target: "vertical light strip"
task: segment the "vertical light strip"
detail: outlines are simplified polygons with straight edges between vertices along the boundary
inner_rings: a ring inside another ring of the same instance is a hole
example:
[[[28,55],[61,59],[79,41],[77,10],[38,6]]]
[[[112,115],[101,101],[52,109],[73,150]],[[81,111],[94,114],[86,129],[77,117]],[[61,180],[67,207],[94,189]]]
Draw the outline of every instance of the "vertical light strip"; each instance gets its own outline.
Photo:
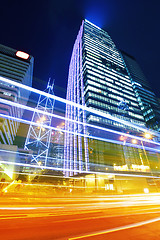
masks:
[[[77,48],[77,65],[78,63],[77,68],[77,100],[78,104],[81,104],[80,100],[81,96],[79,95],[81,94],[80,87],[81,89],[80,80],[80,52],[79,45],[79,41],[78,39]],[[78,158],[79,165],[79,169],[80,173],[82,172],[83,168],[83,164],[82,147],[82,137],[78,135],[78,154],[79,160]],[[83,125],[82,127],[81,121],[82,123],[81,112],[81,111],[78,107],[78,133],[81,133],[82,131]],[[78,38],[80,33],[79,33],[77,38]]]
[[[70,134],[71,136],[70,131],[70,122],[68,122],[68,128],[67,130],[69,131],[68,135],[67,139],[68,137],[67,144],[67,153],[68,167],[67,169],[70,169]],[[69,102],[71,98],[70,99],[71,91],[71,64],[70,66],[69,81],[69,85],[68,94]],[[71,113],[71,107],[69,104],[68,109],[68,118],[69,120],[71,116],[70,111]]]
[[[69,169],[71,168],[70,153],[70,138],[72,134],[70,132],[70,126],[71,124],[69,120],[66,120],[65,123],[65,128],[66,132],[65,133],[64,150],[64,169]],[[67,95],[67,100],[71,101],[71,88],[72,68],[72,60],[71,61],[70,63],[69,70],[68,78]],[[67,103],[66,104],[66,117],[67,119],[71,119],[71,105]],[[70,172],[72,175],[73,171],[64,171],[65,176],[68,177]],[[73,55],[73,52],[72,55],[71,60]]]
[[[80,173],[82,170],[82,140],[81,136],[78,135],[78,162]],[[76,77],[77,85],[77,103],[80,104],[80,92],[79,77],[79,49],[77,49],[77,57],[76,55],[77,61],[77,79]],[[77,115],[78,119],[77,118],[78,124],[78,133],[81,133],[81,126],[80,121],[81,123],[80,114],[80,110],[78,107],[77,111]]]
[[[73,76],[74,75],[73,79],[74,83],[74,101],[76,104],[77,100],[77,76],[78,78],[77,73],[77,49],[76,49],[74,57],[74,72]],[[74,134],[74,170],[77,170],[77,136],[78,135]],[[77,114],[77,109],[75,105],[74,108],[74,112],[73,117],[74,115],[74,119],[76,122]],[[77,124],[78,123],[74,122],[74,133],[78,132],[77,131]]]
[[[72,64],[71,74],[70,89],[70,100],[72,103],[74,98],[73,93],[74,95],[73,89],[74,73],[74,60],[73,62],[74,57],[73,55]],[[70,170],[73,170],[73,146],[74,148],[73,143],[73,137],[74,137],[72,133],[70,133]],[[72,104],[70,111],[70,119],[73,120],[73,106]],[[73,123],[74,122],[70,121],[70,132],[73,132]],[[71,171],[70,174],[71,177],[73,175],[73,171]]]
[[[80,31],[80,45],[79,43],[80,47],[80,69],[81,85],[81,91],[82,105],[85,106],[84,90],[83,79],[82,61],[82,37],[84,26],[84,22],[83,20],[82,25]],[[88,172],[89,168],[89,161],[88,144],[88,140],[85,136],[84,138],[84,143],[85,159],[85,168]],[[83,123],[86,123],[86,114],[85,110],[82,110],[83,114]],[[87,129],[85,124],[83,127],[84,136],[85,135],[87,134]]]

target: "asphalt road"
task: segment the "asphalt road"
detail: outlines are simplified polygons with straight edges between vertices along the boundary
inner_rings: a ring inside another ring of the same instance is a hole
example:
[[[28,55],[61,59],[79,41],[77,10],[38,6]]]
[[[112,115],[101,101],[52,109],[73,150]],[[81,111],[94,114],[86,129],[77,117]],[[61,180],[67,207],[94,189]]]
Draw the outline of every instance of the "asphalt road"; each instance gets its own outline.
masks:
[[[121,239],[126,240],[136,240],[143,239],[147,240],[160,239],[160,195],[149,195],[119,196],[112,197],[80,198],[65,198],[43,199],[36,199],[0,198],[0,239],[11,240],[18,240],[22,239],[33,240],[31,239],[39,240],[43,239],[44,240],[78,240],[76,239],[95,240],[105,239],[110,240],[117,240]]]

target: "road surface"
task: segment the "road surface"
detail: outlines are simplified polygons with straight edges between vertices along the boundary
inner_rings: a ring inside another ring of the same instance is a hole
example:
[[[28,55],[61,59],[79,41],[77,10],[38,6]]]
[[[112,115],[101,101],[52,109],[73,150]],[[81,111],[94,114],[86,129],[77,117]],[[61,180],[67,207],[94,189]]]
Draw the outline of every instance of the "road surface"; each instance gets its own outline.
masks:
[[[138,240],[143,239],[147,240],[160,239],[160,194],[149,194],[147,195],[141,195],[105,197],[71,198],[36,199],[32,198],[32,199],[7,198],[1,197],[0,202],[0,239],[9,240],[57,240],[92,240],[98,240],[102,239],[113,240],[117,240],[121,239],[126,240]]]

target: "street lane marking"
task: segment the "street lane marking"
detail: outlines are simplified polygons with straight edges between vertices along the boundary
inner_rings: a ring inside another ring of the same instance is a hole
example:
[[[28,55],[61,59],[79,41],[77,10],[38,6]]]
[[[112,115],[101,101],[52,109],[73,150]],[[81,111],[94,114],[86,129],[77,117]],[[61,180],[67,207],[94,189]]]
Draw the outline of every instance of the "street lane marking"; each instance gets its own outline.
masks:
[[[68,238],[68,240],[74,240],[81,239],[89,237],[91,237],[104,234],[110,233],[122,230],[124,230],[128,229],[142,226],[148,224],[153,223],[159,221],[160,221],[160,217],[156,218],[154,218],[150,220],[140,222],[136,223],[123,226],[110,229],[104,231],[100,231],[92,233],[87,235],[79,236],[71,238]]]

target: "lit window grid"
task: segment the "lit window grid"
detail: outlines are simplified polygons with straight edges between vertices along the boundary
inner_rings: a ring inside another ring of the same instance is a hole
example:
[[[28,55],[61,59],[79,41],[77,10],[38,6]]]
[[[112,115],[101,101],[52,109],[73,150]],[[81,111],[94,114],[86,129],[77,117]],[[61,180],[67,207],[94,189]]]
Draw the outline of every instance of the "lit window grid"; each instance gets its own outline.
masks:
[[[89,85],[88,84],[84,91],[85,94],[88,94],[88,96],[93,96],[98,98],[106,102],[112,103],[113,104],[117,106],[122,99],[122,98],[115,95],[115,98],[114,96],[112,100],[112,95],[107,93],[107,92],[102,90],[98,88],[93,87]],[[125,101],[126,103],[134,106],[134,111],[140,111],[139,108],[138,104],[133,102],[131,102],[127,99],[125,99]],[[110,98],[106,97],[107,96],[108,96],[109,94]]]
[[[109,94],[105,97],[103,97],[97,94],[93,94],[93,93],[89,91],[88,94],[93,97],[94,97],[98,100],[101,100],[111,102],[109,99],[111,98],[109,97],[115,98],[113,97],[114,95],[116,100],[117,99],[117,95]],[[142,113],[141,115],[140,110],[139,113],[140,114],[137,114],[131,112],[134,111],[132,112],[137,112],[138,109],[139,110],[139,108],[136,110],[135,108],[131,111],[132,110],[128,110],[128,114],[129,112],[130,116],[134,116],[133,115],[134,114],[135,118],[136,117],[143,120]],[[124,95],[122,95],[122,96],[124,100],[133,100],[132,97]],[[103,106],[107,108],[107,104],[99,102],[100,105],[105,105]],[[117,103],[116,109],[117,107],[117,111],[119,111],[118,105]],[[94,84],[91,84],[90,88],[92,88],[91,86]],[[129,104],[130,101],[128,101]],[[121,94],[119,94],[120,95],[121,97]],[[134,100],[136,100],[135,98]],[[88,85],[87,86],[88,88]],[[126,98],[127,96],[127,99]],[[98,105],[98,102],[97,103]]]
[[[123,90],[125,93],[125,91],[131,94],[134,94],[134,92],[132,88],[122,84],[117,81],[109,80],[111,79],[104,77],[106,78],[102,80],[102,79],[94,77],[93,75],[89,75],[88,73],[88,79],[95,81],[104,85],[109,86],[115,89],[119,89],[124,88]],[[113,83],[114,81],[114,85]]]
[[[84,36],[83,38],[86,44],[91,45],[93,44],[95,47],[95,48],[100,49],[104,49],[106,53],[107,52],[110,52],[112,56],[113,55],[116,55],[117,57],[116,61],[118,58],[122,63],[122,60],[118,53],[118,49],[117,51],[115,44],[114,45],[113,41],[109,40],[107,36],[105,39],[105,42],[103,37],[103,41],[100,35],[99,34],[95,34],[91,31],[88,31],[85,23],[85,27]]]
[[[124,66],[122,60],[118,55],[117,58],[110,54],[110,51],[104,51],[107,49],[104,49],[100,48],[100,44],[98,42],[98,48],[95,46],[91,44],[95,44],[94,43],[90,44],[87,42],[85,42],[86,46],[85,45],[86,50],[88,50],[94,53],[95,54],[101,55],[101,54],[111,62],[116,64],[121,67],[124,68]],[[109,50],[108,48],[107,50]]]
[[[117,50],[117,49],[109,47],[106,43],[108,43],[108,41],[105,42],[105,43],[101,41],[97,40],[95,40],[87,35],[86,33],[84,36],[84,43],[88,45],[90,45],[94,44],[96,46],[97,44],[97,49],[101,48],[112,55],[115,60],[116,60],[116,62],[118,57],[121,62],[122,62],[122,60],[119,56],[119,54]]]
[[[115,112],[119,112],[122,110],[117,107],[118,103],[117,101],[117,105],[112,104],[114,105],[112,105],[111,101],[108,101],[110,104],[105,103],[105,98],[101,97],[101,96],[90,93],[88,93],[88,98],[89,96],[93,98],[92,99],[88,99],[86,103],[88,103],[89,102],[94,104],[94,103],[106,109],[107,110],[112,110],[110,109],[117,111]],[[132,112],[131,110],[128,110],[128,114],[132,116],[136,116],[135,117],[143,120],[143,119],[142,115],[138,114],[140,112],[138,111],[137,110],[137,115],[135,111]],[[103,100],[102,102],[99,100]]]
[[[100,102],[96,101],[98,100],[89,99],[88,98],[87,103],[94,106],[95,108],[97,105],[97,108],[103,108],[106,113],[107,111],[110,112],[110,110],[114,110],[115,111],[111,114],[114,116],[119,116],[119,118],[123,118],[121,119],[126,120],[131,121],[131,120],[136,123],[140,123],[138,124],[144,123],[143,118],[143,116],[130,112],[128,112],[128,118],[127,116],[120,116],[118,115],[122,113],[122,110],[120,110],[117,108],[110,106],[108,108],[108,105],[104,103]],[[131,117],[130,119],[129,117],[130,115]]]
[[[123,98],[129,98],[129,99],[134,101],[137,102],[137,100],[134,94],[135,93],[133,93],[120,89],[118,90],[120,91],[115,90],[115,89],[101,84],[91,80],[87,80],[87,83],[94,86],[99,87],[99,88],[107,90],[121,96],[123,96]],[[125,93],[127,92],[127,94]]]

